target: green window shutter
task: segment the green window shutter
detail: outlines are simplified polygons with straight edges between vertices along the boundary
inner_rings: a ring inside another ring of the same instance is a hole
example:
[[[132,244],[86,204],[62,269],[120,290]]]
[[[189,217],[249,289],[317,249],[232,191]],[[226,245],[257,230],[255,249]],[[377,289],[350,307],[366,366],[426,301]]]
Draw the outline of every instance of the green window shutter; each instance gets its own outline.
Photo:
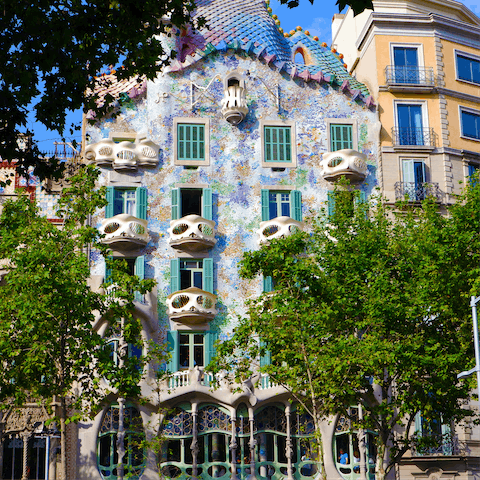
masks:
[[[422,436],[422,421],[421,412],[417,412],[417,413],[415,416],[415,432],[417,435]]]
[[[180,218],[180,210],[179,205],[180,193],[180,189],[178,188],[174,188],[171,192],[171,216],[172,220],[176,220]]]
[[[114,216],[114,197],[115,191],[114,187],[110,186],[106,188],[106,199],[108,203],[105,208],[105,218],[110,218]]]
[[[295,190],[291,192],[291,210],[292,218],[297,221],[302,221],[302,209],[301,196],[301,192],[297,190]]]
[[[441,428],[442,434],[442,453],[445,455],[451,455],[453,454],[452,447],[452,441],[451,428],[450,424],[447,424],[442,422]]]
[[[218,332],[210,332],[210,331],[205,333],[205,365],[207,366],[211,361],[215,355],[216,353],[215,343],[218,339]]]
[[[177,124],[177,152],[178,160],[194,160],[201,161],[205,160],[205,126],[200,124]]]
[[[263,355],[260,356],[260,367],[263,367],[271,364],[271,352],[267,350],[266,350]],[[260,341],[260,346],[261,348],[265,347],[265,343],[262,341]]]
[[[140,256],[135,259],[135,275],[141,280],[143,280],[145,276],[145,258],[144,256]],[[134,299],[137,301],[142,302],[143,300],[143,296],[144,295],[137,291],[135,292],[134,293]]]
[[[203,290],[207,291],[208,292],[213,293],[213,259],[209,258],[207,258],[203,260]]]
[[[264,276],[263,279],[263,292],[267,293],[272,291],[274,290],[273,283],[273,278],[270,276]]]
[[[176,258],[171,260],[171,267],[170,282],[171,294],[180,290],[180,259]]]
[[[328,194],[328,216],[331,217],[334,215],[335,211],[335,196],[336,192],[333,192],[329,191]]]
[[[147,191],[146,187],[138,187],[135,192],[136,210],[136,216],[137,218],[146,220],[147,216]]]
[[[106,266],[108,265],[106,263],[105,270],[105,275],[104,282],[108,284],[108,283],[112,283],[111,282],[112,269]],[[113,260],[113,256],[109,256],[105,258],[107,262],[107,258],[110,262],[111,261]]]
[[[335,151],[343,149],[353,149],[353,130],[352,125],[346,124],[330,124],[330,129],[331,151]]]
[[[208,220],[212,220],[213,216],[213,204],[212,197],[213,197],[211,188],[205,188],[202,193],[203,209],[203,217]]]
[[[278,127],[264,126],[264,158],[265,162],[291,162],[291,127]]]
[[[172,373],[178,371],[179,367],[178,337],[179,332],[177,331],[167,331],[167,351],[170,355],[170,357],[167,366],[168,371]]]
[[[262,221],[266,221],[270,220],[269,215],[269,190],[265,189],[261,189],[261,209],[262,209],[261,213],[261,217]]]

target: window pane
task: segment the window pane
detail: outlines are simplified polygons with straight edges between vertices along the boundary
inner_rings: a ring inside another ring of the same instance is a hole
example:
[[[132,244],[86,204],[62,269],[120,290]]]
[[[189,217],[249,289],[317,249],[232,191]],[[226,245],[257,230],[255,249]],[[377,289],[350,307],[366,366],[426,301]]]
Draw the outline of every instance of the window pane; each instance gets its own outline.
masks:
[[[204,366],[204,352],[203,345],[195,345],[194,348],[194,365],[203,366]]]
[[[111,439],[111,435],[107,435],[100,438],[99,447],[100,452],[99,453],[99,464],[102,466],[106,467],[110,466],[110,457]]]
[[[202,289],[203,285],[202,284],[202,272],[193,272],[193,286],[197,288]]]
[[[462,112],[462,131],[463,135],[471,138],[480,139],[480,121],[479,123],[480,116],[472,113],[466,112]]]
[[[468,57],[457,55],[457,64],[458,78],[464,80],[480,84],[480,60],[473,59]]]

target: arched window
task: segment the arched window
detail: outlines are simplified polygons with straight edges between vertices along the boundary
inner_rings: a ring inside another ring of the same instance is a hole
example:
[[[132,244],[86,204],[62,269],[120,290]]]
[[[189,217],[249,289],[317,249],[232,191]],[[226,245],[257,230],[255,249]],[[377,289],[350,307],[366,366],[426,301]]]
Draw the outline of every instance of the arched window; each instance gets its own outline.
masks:
[[[358,430],[352,429],[352,423],[358,416],[358,407],[350,407],[348,416],[341,415],[337,421],[335,432],[334,453],[337,469],[345,480],[355,480],[360,477],[360,450],[358,436]],[[373,480],[375,477],[376,452],[375,441],[373,432],[366,431],[365,460],[367,471],[367,478]]]
[[[298,48],[295,52],[294,57],[294,61],[296,64],[303,65],[305,64],[305,61],[304,52],[302,48]]]
[[[109,480],[113,480],[117,478],[118,470],[117,437],[119,426],[119,405],[111,405],[106,411],[103,417],[98,437],[97,448],[97,464],[103,479]],[[124,423],[125,439],[124,441],[125,453],[123,461],[125,475],[134,480],[138,479],[145,467],[145,454],[142,444],[145,437],[143,430],[143,423],[138,409],[133,406],[128,405],[124,407]]]

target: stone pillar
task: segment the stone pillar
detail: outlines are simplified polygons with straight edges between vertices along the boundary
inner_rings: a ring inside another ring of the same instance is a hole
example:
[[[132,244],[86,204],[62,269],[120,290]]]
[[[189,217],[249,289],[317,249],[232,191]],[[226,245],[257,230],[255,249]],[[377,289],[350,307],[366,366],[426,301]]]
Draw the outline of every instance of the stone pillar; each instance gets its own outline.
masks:
[[[366,438],[366,434],[363,428],[360,428],[358,434],[358,439],[360,459],[360,475],[359,480],[366,480],[367,476],[367,472],[366,467],[367,469],[366,452],[366,444],[365,440]],[[363,419],[363,411],[362,406],[363,405],[359,404],[358,409],[360,423]]]
[[[249,410],[250,433],[249,447],[250,449],[250,473],[249,480],[256,480],[255,467],[255,451],[256,441],[254,437],[254,415],[253,408],[249,407],[248,412]]]
[[[28,441],[31,435],[29,432],[23,432],[21,435],[23,443],[23,460],[22,479],[20,480],[28,480],[29,474],[27,466],[28,462]]]
[[[266,434],[262,432],[259,436],[260,443],[259,446],[259,461],[262,462],[266,462],[267,460],[266,447]],[[267,466],[261,466],[260,469],[260,476],[265,477],[267,476],[268,470]]]
[[[231,480],[238,480],[236,468],[236,452],[237,448],[236,435],[236,413],[233,408],[231,411],[231,439],[230,443],[231,461]]]
[[[119,423],[117,435],[117,451],[118,459],[117,476],[118,480],[123,480],[124,474],[124,466],[123,462],[125,454],[125,439],[124,422],[125,398],[118,398],[119,412]]]
[[[192,408],[193,430],[193,437],[191,445],[192,461],[192,477],[197,479],[198,471],[198,455],[199,451],[198,442],[198,429],[197,425],[198,419],[197,403],[192,401]]]
[[[287,480],[294,480],[293,473],[293,466],[292,462],[293,452],[293,444],[291,436],[291,406],[289,403],[286,407],[285,411],[287,427],[286,451],[285,453],[287,458]]]

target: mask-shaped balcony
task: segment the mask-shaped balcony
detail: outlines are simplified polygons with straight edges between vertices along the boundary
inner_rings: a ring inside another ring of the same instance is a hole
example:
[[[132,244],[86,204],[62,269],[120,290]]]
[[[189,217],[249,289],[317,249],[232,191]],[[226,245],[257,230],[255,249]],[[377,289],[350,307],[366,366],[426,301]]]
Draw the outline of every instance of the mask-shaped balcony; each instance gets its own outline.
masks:
[[[222,114],[227,121],[233,125],[238,125],[244,119],[248,112],[247,102],[245,96],[245,89],[238,85],[231,85],[224,90],[224,96],[222,100]]]
[[[169,295],[166,300],[169,318],[178,322],[190,325],[204,324],[206,322],[213,320],[217,312],[216,307],[216,296],[208,292],[195,287],[189,287],[189,288],[175,292]]]
[[[176,220],[171,221],[168,231],[169,235],[169,243],[172,248],[179,249],[184,249],[194,251],[199,251],[206,250],[214,246],[216,242],[215,235],[215,222],[204,218],[198,215],[191,214]]]
[[[127,140],[116,142],[111,139],[104,139],[94,144],[87,146],[86,151],[86,157],[89,161],[94,162],[99,166],[111,166],[116,170],[135,170],[140,166],[152,167],[158,165],[158,157],[159,147],[154,143],[144,137],[140,138],[137,137],[134,142]]]
[[[289,236],[299,231],[304,229],[304,224],[287,216],[282,216],[266,221],[260,222],[260,228],[257,232],[259,237],[258,240],[259,245],[265,244],[272,240]]]
[[[104,219],[100,228],[100,233],[105,234],[102,242],[116,248],[124,250],[129,250],[139,248],[145,246],[148,242],[147,221],[128,214],[120,214],[110,218]]]
[[[326,181],[334,182],[343,176],[347,178],[352,182],[362,182],[366,177],[368,173],[366,159],[366,155],[351,149],[345,149],[333,152],[328,152],[323,155],[323,159],[320,163],[321,167],[321,175]]]

